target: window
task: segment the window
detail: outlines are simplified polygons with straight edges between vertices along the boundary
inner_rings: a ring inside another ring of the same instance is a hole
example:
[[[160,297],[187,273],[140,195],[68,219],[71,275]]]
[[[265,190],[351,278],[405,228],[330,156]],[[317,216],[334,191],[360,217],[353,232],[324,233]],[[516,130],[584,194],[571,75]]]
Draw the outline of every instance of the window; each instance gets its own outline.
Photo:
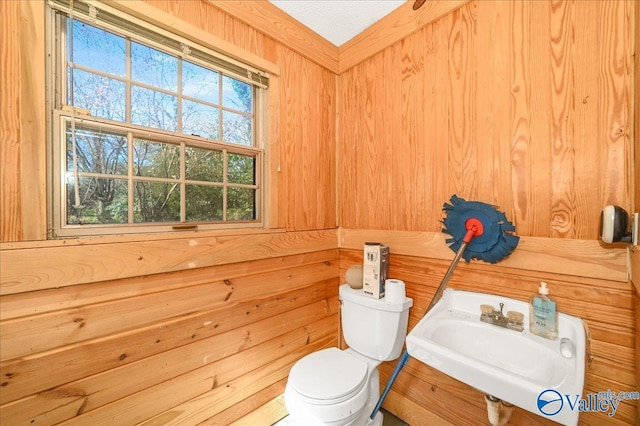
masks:
[[[52,46],[49,101],[51,106],[52,220],[53,237],[211,228],[262,226],[262,175],[264,155],[259,139],[261,120],[257,113],[268,85],[267,75],[191,43],[119,16],[108,10],[97,10],[76,0],[71,10],[60,0],[56,0],[50,21]]]

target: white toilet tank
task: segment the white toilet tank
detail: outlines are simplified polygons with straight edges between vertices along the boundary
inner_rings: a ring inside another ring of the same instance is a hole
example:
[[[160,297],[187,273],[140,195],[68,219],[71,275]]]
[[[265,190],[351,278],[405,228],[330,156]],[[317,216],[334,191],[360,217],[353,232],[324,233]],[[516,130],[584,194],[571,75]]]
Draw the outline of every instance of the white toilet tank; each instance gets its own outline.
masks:
[[[347,284],[339,286],[339,297],[341,301],[341,317],[342,331],[346,342],[350,348],[368,357],[382,361],[394,360],[400,356],[407,332],[409,308],[414,304],[411,298],[405,298],[405,302],[387,302],[385,298],[377,299],[364,295],[362,289],[353,289]]]

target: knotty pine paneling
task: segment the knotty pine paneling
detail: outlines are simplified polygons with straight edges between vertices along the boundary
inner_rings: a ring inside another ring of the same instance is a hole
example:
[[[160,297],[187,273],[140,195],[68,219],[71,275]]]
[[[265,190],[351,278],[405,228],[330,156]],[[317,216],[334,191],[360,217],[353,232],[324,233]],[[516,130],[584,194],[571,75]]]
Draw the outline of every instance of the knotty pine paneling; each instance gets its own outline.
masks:
[[[270,63],[265,57],[265,51],[270,44],[270,40],[254,28],[223,12],[204,1],[198,0],[169,1],[163,0],[145,0],[132,8],[127,0],[111,0],[110,4],[117,8],[144,19],[156,19],[158,25],[170,31],[176,32],[181,35],[196,34],[202,43],[214,49],[216,48],[215,43],[219,44],[223,52],[241,61],[244,60],[275,74],[279,74],[278,64]],[[214,37],[214,45],[208,37]]]
[[[1,26],[0,65],[0,157],[2,163],[0,169],[0,203],[2,210],[0,217],[0,241],[36,240],[45,238],[46,234],[45,152],[44,147],[40,142],[44,139],[44,55],[31,55],[44,41],[44,8],[35,2],[29,2],[1,2],[0,7]],[[34,85],[43,90],[34,91]],[[23,173],[24,169],[28,170],[28,176]]]
[[[633,113],[635,134],[634,141],[634,159],[632,176],[633,176],[632,182],[634,190],[634,212],[640,212],[640,136],[638,133],[640,129],[640,60],[638,60],[638,52],[640,49],[640,7],[634,3],[634,44],[635,51],[634,72],[634,101],[631,107]],[[640,330],[640,244],[630,249],[629,257],[631,277],[636,289],[636,330]],[[636,388],[640,390],[640,332],[636,332]],[[640,425],[640,399],[636,403],[636,423]]]
[[[586,319],[592,337],[585,392],[637,389],[637,313],[627,275],[628,264],[626,248],[604,246],[597,241],[600,209],[606,204],[633,206],[634,173],[632,157],[631,38],[634,2],[473,1],[341,72],[339,90],[338,195],[342,273],[351,264],[361,262],[362,241],[375,240],[390,243],[392,276],[405,280],[415,301],[411,316],[410,327],[422,317],[453,256],[441,233],[442,205],[453,195],[497,205],[515,225],[521,241],[513,255],[497,266],[477,263],[459,265],[450,282],[451,287],[496,293],[526,301],[537,289],[539,280],[548,280],[564,311]],[[480,393],[413,360],[400,375],[385,407],[412,424],[487,424],[486,405]],[[589,413],[581,416],[580,424],[636,424],[633,403],[626,401],[614,418]],[[512,424],[552,424],[547,420],[516,409]],[[381,383],[386,383],[396,363],[381,366]]]
[[[293,19],[286,13],[268,2],[246,1],[221,1],[206,0],[217,8],[257,29],[263,33],[268,35],[280,43],[289,47],[302,54],[332,72],[338,73],[338,48],[301,23]]]
[[[36,311],[25,310],[17,295],[3,296],[0,302],[8,298],[6,317],[1,321],[3,343],[0,370],[2,389],[0,396],[1,423],[9,425],[30,423],[47,424],[104,424],[115,421],[119,424],[132,424],[149,420],[151,424],[193,424],[204,421],[274,386],[279,389],[293,362],[312,351],[337,344],[338,316],[338,251],[334,249],[232,264],[193,269],[177,273],[146,275],[128,279],[93,283],[24,293],[32,305],[43,307]],[[73,302],[49,304],[48,299]],[[238,418],[247,413],[232,410]]]
[[[501,261],[499,265],[523,271],[564,274],[579,277],[601,278],[626,283],[628,279],[627,268],[628,261],[626,248],[622,247],[611,248],[605,247],[596,241],[533,237],[521,237],[517,247],[511,255]],[[402,231],[358,230],[339,228],[339,247],[350,249],[361,249],[366,241],[384,241],[394,253],[452,261],[455,253],[451,251],[446,241],[450,236],[441,232],[414,232]],[[476,267],[486,268],[491,266],[480,262],[475,262]]]
[[[472,1],[432,23],[410,18],[398,28],[390,21],[375,24],[389,34],[378,53],[360,38],[340,49],[337,77],[332,49],[309,53],[252,24],[252,14],[237,17],[205,0],[146,0],[136,6],[148,18],[184,34],[219,41],[228,55],[244,54],[273,74],[269,99],[269,191],[275,201],[269,210],[269,224],[286,235],[206,235],[195,248],[185,248],[193,235],[101,238],[50,242],[45,239],[45,155],[42,2],[0,2],[1,27],[2,177],[0,228],[2,267],[0,306],[1,350],[12,358],[1,360],[0,424],[93,424],[116,420],[121,424],[240,424],[257,419],[270,424],[282,416],[282,408],[268,409],[283,391],[289,367],[307,352],[336,344],[338,337],[337,293],[338,275],[335,233],[336,220],[359,238],[370,230],[400,230],[409,241],[410,252],[392,255],[392,272],[405,281],[414,300],[410,325],[418,322],[447,266],[450,253],[440,257],[437,238],[415,251],[415,241],[440,231],[441,206],[452,194],[497,204],[517,226],[522,255],[508,265],[460,264],[450,286],[498,293],[526,300],[542,278],[552,283],[564,309],[587,319],[592,337],[587,390],[627,389],[637,372],[633,365],[637,323],[618,251],[596,246],[597,231],[597,216],[603,204],[631,205],[630,118],[630,2]],[[411,360],[384,406],[413,424],[487,424],[482,394]],[[581,424],[633,424],[633,409],[625,403],[614,419],[583,415]],[[339,250],[341,272],[362,257],[352,246]],[[544,419],[516,410],[513,424],[543,424]],[[381,366],[382,384],[388,379],[394,363]],[[78,248],[90,257],[86,266],[73,254]],[[437,2],[455,10],[466,1]],[[132,9],[128,1],[113,0],[114,7]],[[570,259],[571,272],[562,272],[562,259]]]
[[[413,10],[414,2],[408,1],[392,11],[382,19],[374,23],[339,47],[339,58],[340,74],[365,59],[374,55],[385,48],[401,40],[430,23],[454,11],[471,0],[430,0],[417,10]]]
[[[323,262],[288,268],[285,273],[280,270],[237,278],[232,281],[228,279],[214,281],[217,285],[211,286],[212,279],[199,285],[189,282],[189,292],[182,287],[125,299],[115,302],[107,302],[39,315],[38,321],[33,321],[30,316],[0,323],[0,332],[3,337],[3,344],[0,350],[1,360],[25,356],[59,347],[62,344],[71,344],[117,333],[122,330],[122,322],[130,328],[137,328],[169,318],[188,314],[193,311],[193,300],[199,300],[202,305],[212,309],[225,304],[234,297],[243,300],[253,298],[258,299],[273,292],[271,285],[266,287],[263,283],[286,282],[290,288],[306,283],[309,275],[314,276],[316,280],[329,280],[335,278],[333,272]],[[184,283],[189,273],[181,273],[180,278]],[[202,273],[207,274],[207,268]]]
[[[337,344],[338,317],[337,312],[337,244],[335,228],[335,74],[293,50],[204,1],[151,1],[132,7],[130,2],[116,1],[109,3],[189,38],[200,37],[206,45],[219,43],[224,53],[247,60],[271,73],[266,147],[269,209],[267,230],[122,236],[46,241],[46,166],[44,94],[44,2],[0,2],[2,21],[2,143],[1,242],[0,331],[2,335],[0,411],[0,424],[157,424],[195,424],[218,418],[227,425],[282,393],[291,364],[311,351]],[[275,422],[282,413],[273,411],[269,422]]]
[[[320,230],[304,232],[257,231],[253,234],[243,233],[235,235],[192,233],[188,237],[180,235],[169,239],[146,237],[113,238],[112,243],[102,244],[100,239],[74,239],[37,244],[3,244],[2,258],[6,264],[0,271],[2,282],[0,293],[4,295],[46,289],[56,286],[65,286],[165,272],[177,271],[297,253],[336,248],[335,231]]]
[[[281,78],[281,100],[278,119],[281,136],[279,146],[280,152],[278,165],[279,187],[279,212],[282,223],[286,223],[289,229],[305,229],[311,222],[319,228],[335,228],[336,216],[335,166],[336,162],[335,151],[336,78],[334,74],[321,68],[311,61],[283,46],[276,47],[277,61],[288,74],[297,78]]]
[[[261,67],[272,73],[272,85],[269,93],[267,149],[268,170],[267,198],[273,206],[269,206],[269,227],[291,230],[307,230],[336,228],[335,166],[336,100],[336,76],[333,72],[215,7],[212,3],[198,0],[178,1],[149,1],[132,8],[130,2],[117,0],[110,3],[113,7],[127,10],[160,26],[188,37],[199,36],[205,44],[210,45],[209,37],[217,39],[227,54],[241,58],[246,55],[254,66]],[[44,74],[45,40],[43,28],[45,2],[1,2],[3,25],[3,77],[0,83],[3,109],[2,132],[3,185],[0,193],[4,214],[0,216],[1,242],[45,240],[47,234],[46,201],[46,138],[44,102],[45,86]],[[283,208],[291,204],[297,208]]]
[[[635,379],[636,385],[636,389],[640,389],[640,325],[640,292],[639,293],[636,287],[635,303],[636,313],[635,321],[636,333],[635,344],[636,342],[635,351],[636,373]],[[636,403],[636,424],[640,424],[640,399]],[[640,261],[637,256],[636,255],[636,260]]]
[[[587,240],[597,240],[599,212],[606,203],[631,208],[631,67],[630,33],[633,2],[475,1],[467,4],[357,64],[340,74],[339,103],[340,124],[338,154],[339,225],[345,228],[415,231],[440,231],[441,207],[453,194],[499,206],[515,224],[519,235]]]
[[[630,283],[597,278],[579,277],[554,273],[529,271],[497,265],[489,265],[478,262],[467,264],[461,261],[451,277],[447,287],[461,290],[487,292],[526,301],[536,292],[540,281],[547,281],[561,312],[580,317],[585,321],[591,336],[588,348],[585,381],[585,393],[593,393],[605,390],[635,391],[635,351],[636,325],[634,320],[635,306],[634,291]],[[395,394],[393,402],[385,403],[386,408],[415,425],[432,424],[436,422],[476,425],[486,424],[487,412],[482,393],[432,368],[412,359],[402,371],[393,387]],[[408,296],[415,300],[410,312],[409,331],[425,315],[426,309],[451,262],[435,258],[397,254],[391,249],[389,276],[405,281]],[[581,415],[580,424],[589,425],[594,424],[635,424],[635,401],[624,401],[613,419],[604,414],[586,413]],[[341,279],[351,265],[362,264],[362,250],[340,248]],[[516,408],[511,424],[550,425],[554,423]],[[395,367],[395,362],[384,363],[381,369],[381,384],[386,384]],[[409,414],[409,407],[421,407],[422,415]],[[465,406],[464,410],[451,409]]]
[[[233,2],[225,3],[205,1],[169,1],[145,0],[150,4],[212,34],[276,64],[280,69],[280,74],[274,80],[276,88],[269,96],[277,96],[276,110],[269,110],[271,144],[275,143],[271,156],[275,173],[272,187],[277,187],[278,195],[277,224],[290,230],[301,230],[335,228],[336,224],[336,165],[335,145],[336,123],[336,90],[337,50],[310,36],[304,35],[308,39],[287,44],[277,31],[272,39],[264,30],[265,19],[283,19],[283,15],[273,11],[269,5],[255,5],[250,2]],[[246,24],[243,20],[260,22],[257,29]],[[242,12],[239,17],[230,16],[224,10]],[[318,47],[322,52],[312,52],[311,47]],[[285,22],[281,25],[297,26]]]
[[[2,200],[17,199],[21,189],[19,177],[20,163],[20,151],[13,148],[11,142],[21,140],[20,113],[20,84],[5,84],[4,83],[0,92],[0,157],[3,163],[0,169],[0,176],[2,183],[0,187],[0,196]],[[0,81],[13,82],[19,81],[20,46],[19,39],[20,30],[18,24],[20,17],[20,2],[4,2],[0,7]],[[0,222],[0,241],[17,240],[22,239],[22,229],[20,225],[22,215],[20,203],[3,203],[3,218]]]

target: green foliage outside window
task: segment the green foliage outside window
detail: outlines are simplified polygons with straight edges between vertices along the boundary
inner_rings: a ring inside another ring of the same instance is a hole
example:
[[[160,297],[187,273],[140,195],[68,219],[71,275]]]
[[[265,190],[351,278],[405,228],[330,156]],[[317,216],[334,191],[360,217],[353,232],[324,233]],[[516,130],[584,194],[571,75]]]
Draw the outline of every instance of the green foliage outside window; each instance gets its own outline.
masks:
[[[74,113],[62,116],[66,164],[63,195],[66,200],[66,225],[146,224],[153,223],[255,221],[258,217],[258,152],[254,147],[254,86],[222,73],[201,63],[78,20],[66,18],[67,41],[65,66],[66,102],[78,111],[86,110],[91,117],[77,121]],[[147,127],[155,132],[144,132]]]

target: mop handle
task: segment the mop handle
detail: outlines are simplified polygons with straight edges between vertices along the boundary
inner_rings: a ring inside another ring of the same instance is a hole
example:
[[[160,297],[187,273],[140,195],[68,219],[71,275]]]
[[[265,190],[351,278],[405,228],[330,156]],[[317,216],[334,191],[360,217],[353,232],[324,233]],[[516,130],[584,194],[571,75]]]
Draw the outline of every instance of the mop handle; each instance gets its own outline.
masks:
[[[440,284],[429,305],[425,313],[425,315],[431,310],[440,299],[453,272],[464,252],[468,244],[466,241],[463,241],[448,269]]]
[[[484,228],[480,220],[472,217],[467,220],[465,224],[467,231],[456,254],[449,267],[427,309],[425,315],[429,312],[434,305],[439,301],[454,270],[468,245],[474,237],[482,235],[484,231]]]
[[[443,278],[426,311],[425,316],[433,307],[441,297],[452,274],[456,266],[463,254],[468,244],[467,238],[465,237],[452,262],[448,270]],[[407,350],[405,349],[383,392],[369,418],[369,423],[371,423],[380,409],[391,387],[395,381],[397,376],[401,370],[408,361],[410,356]],[[473,235],[469,238],[469,242],[473,236]],[[468,235],[473,231],[469,231]]]
[[[381,407],[383,402],[386,398],[387,395],[390,390],[391,386],[395,380],[397,376],[401,370],[408,361],[410,356],[407,350],[405,349],[402,354],[399,361],[386,386],[375,407],[370,416],[368,424],[371,424]]]

